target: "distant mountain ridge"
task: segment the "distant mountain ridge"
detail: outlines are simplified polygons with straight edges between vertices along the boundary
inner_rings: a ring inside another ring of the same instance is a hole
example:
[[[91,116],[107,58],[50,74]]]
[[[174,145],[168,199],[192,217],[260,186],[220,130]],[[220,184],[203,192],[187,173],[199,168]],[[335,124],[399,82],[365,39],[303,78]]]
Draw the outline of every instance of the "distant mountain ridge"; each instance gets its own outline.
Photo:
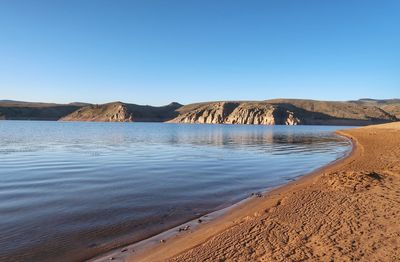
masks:
[[[35,103],[7,100],[0,100],[0,119],[16,120],[49,120],[72,121],[121,122],[161,122],[186,123],[235,124],[284,125],[365,125],[398,121],[400,117],[400,99],[366,99],[340,102],[336,101],[324,101],[297,99],[276,99],[260,101],[227,101],[207,102],[184,105],[175,102],[165,106],[154,107],[156,106],[130,104],[121,102],[114,102],[98,105],[79,102],[67,104]]]

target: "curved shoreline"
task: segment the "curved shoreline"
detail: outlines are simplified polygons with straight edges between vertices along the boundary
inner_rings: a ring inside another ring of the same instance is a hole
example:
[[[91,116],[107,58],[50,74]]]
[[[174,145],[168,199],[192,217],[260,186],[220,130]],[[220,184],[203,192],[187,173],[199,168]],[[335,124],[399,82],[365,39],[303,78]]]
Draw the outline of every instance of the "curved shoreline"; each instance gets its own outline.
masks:
[[[299,176],[288,182],[278,186],[264,189],[261,197],[256,195],[248,197],[236,203],[194,219],[187,222],[166,230],[153,236],[135,243],[129,244],[98,255],[88,260],[89,262],[118,261],[162,261],[166,259],[161,257],[165,255],[164,249],[168,249],[171,244],[178,242],[178,246],[183,247],[179,250],[184,250],[196,246],[192,244],[188,247],[184,247],[180,242],[181,239],[189,238],[193,234],[198,234],[203,231],[207,231],[207,234],[200,234],[202,240],[216,233],[214,230],[208,232],[210,228],[220,227],[220,224],[227,224],[228,220],[237,219],[243,216],[243,212],[248,212],[251,207],[256,207],[260,201],[273,196],[275,197],[285,191],[298,186],[321,173],[340,164],[345,160],[352,157],[358,147],[357,142],[353,137],[339,131],[334,132],[344,138],[348,139],[351,145],[351,149],[347,151],[344,155],[327,164],[317,168],[310,172]],[[154,255],[153,251],[161,248],[162,256],[160,254]],[[224,227],[224,230],[228,229]]]
[[[350,156],[293,183],[273,191],[264,199],[251,200],[245,207],[239,207],[220,219],[213,222],[214,227],[207,227],[158,246],[141,255],[125,261],[168,261],[172,262],[189,261],[197,262],[204,261],[397,261],[400,256],[400,190],[400,122],[389,124],[350,129],[338,133],[348,137],[354,141],[355,148]]]

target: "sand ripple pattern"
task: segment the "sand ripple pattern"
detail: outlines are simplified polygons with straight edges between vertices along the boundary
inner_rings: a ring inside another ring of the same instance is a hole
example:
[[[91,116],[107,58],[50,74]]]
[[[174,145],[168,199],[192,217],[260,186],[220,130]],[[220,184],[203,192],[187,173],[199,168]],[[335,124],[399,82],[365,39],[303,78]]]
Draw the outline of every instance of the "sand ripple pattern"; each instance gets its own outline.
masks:
[[[348,131],[345,133],[356,138],[359,143],[358,148],[354,155],[339,166],[329,169],[324,173],[296,188],[286,191],[277,197],[278,199],[273,206],[266,203],[258,205],[258,210],[252,215],[237,220],[231,228],[213,236],[203,243],[169,260],[176,261],[400,261],[400,124],[391,124],[385,126],[361,128]]]

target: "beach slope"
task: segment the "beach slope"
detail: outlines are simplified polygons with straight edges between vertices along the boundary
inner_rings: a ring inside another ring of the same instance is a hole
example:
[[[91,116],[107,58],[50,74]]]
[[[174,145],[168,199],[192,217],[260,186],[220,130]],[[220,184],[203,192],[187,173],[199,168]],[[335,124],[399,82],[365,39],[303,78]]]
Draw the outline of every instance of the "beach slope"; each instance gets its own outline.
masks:
[[[352,139],[355,147],[350,156],[288,185],[275,190],[262,197],[256,197],[235,208],[220,218],[202,225],[198,229],[182,233],[149,249],[139,252],[134,251],[128,261],[299,261],[303,260],[314,261],[395,261],[400,260],[400,122],[346,130],[339,133]]]

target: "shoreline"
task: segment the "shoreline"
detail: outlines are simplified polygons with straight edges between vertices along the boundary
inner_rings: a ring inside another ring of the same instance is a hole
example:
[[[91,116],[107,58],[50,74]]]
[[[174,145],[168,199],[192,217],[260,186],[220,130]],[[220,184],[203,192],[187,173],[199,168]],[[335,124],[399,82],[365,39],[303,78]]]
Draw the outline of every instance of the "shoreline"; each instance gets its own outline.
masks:
[[[352,139],[355,147],[351,155],[332,165],[312,173],[293,183],[272,191],[266,198],[252,200],[244,207],[238,207],[231,213],[213,222],[213,227],[207,227],[160,245],[139,256],[129,258],[125,261],[169,261],[173,262],[184,261],[348,261],[397,261],[400,257],[400,191],[400,122],[387,124],[342,130],[337,133]]]
[[[238,219],[242,216],[243,211],[248,212],[250,207],[257,206],[261,200],[268,198],[279,196],[283,192],[298,186],[324,171],[334,167],[352,156],[358,147],[357,141],[347,134],[343,133],[339,130],[334,133],[348,140],[351,145],[351,149],[342,156],[327,164],[313,170],[313,171],[289,180],[288,182],[278,186],[264,189],[260,195],[252,195],[238,202],[194,219],[169,229],[143,240],[119,247],[91,258],[85,261],[92,262],[117,261],[163,261],[164,259],[158,259],[153,255],[147,258],[148,254],[154,250],[163,249],[168,246],[173,242],[179,241],[183,239],[191,237],[189,234],[198,233],[201,231],[209,231],[209,229],[226,223],[226,220]],[[210,232],[212,235],[216,232]],[[205,235],[200,238],[205,238]],[[206,237],[210,234],[208,233]]]

